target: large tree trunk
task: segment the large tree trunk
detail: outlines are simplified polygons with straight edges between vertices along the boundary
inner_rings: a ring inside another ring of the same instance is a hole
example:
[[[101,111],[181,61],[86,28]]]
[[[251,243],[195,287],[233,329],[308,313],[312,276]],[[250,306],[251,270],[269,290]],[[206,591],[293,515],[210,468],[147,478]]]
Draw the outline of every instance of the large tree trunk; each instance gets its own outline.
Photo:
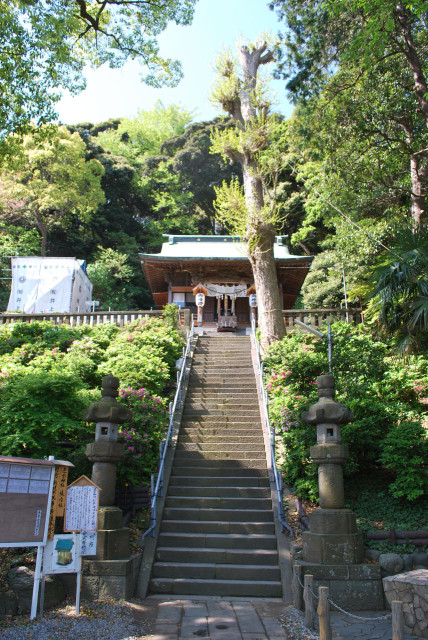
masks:
[[[274,256],[275,229],[263,209],[265,204],[264,199],[263,183],[255,158],[256,152],[244,151],[240,160],[242,165],[245,197],[248,212],[247,233],[247,244],[250,263],[252,267],[257,296],[262,345],[266,347],[273,342],[282,338],[285,334],[285,326],[283,316]],[[254,91],[256,86],[258,67],[272,60],[272,52],[266,52],[266,43],[262,43],[257,47],[250,49],[245,46],[241,47],[240,54],[240,59],[244,75],[244,83],[240,93],[240,105],[241,119],[234,117],[238,122],[238,126],[245,127],[256,115],[256,110],[254,106]]]
[[[259,325],[261,332],[261,341],[264,348],[285,335],[285,327],[275,265],[272,236],[276,233],[270,224],[270,228],[260,229],[261,233],[249,249],[249,259],[252,267],[257,296]]]

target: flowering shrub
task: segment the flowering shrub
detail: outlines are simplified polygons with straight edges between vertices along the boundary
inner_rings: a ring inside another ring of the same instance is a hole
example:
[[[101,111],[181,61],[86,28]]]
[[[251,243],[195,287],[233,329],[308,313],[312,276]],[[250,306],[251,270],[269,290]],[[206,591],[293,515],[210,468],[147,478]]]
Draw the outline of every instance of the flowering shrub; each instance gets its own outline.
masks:
[[[181,354],[182,339],[176,330],[156,318],[128,324],[123,330],[112,324],[71,328],[66,325],[57,326],[50,322],[19,323],[0,326],[0,418],[2,426],[2,440],[0,451],[3,455],[34,457],[53,455],[59,458],[66,457],[76,465],[76,474],[88,473],[88,462],[84,453],[86,443],[93,440],[94,429],[83,421],[82,412],[91,402],[99,400],[102,375],[112,374],[118,376],[124,388],[121,394],[122,401],[130,405],[134,413],[132,422],[124,427],[122,436],[128,444],[126,459],[120,466],[119,480],[133,484],[147,483],[158,459],[158,448],[167,423],[166,408],[171,382],[175,380],[175,362]],[[65,441],[66,449],[60,448]]]
[[[169,414],[166,399],[148,394],[144,388],[134,390],[130,387],[126,389],[120,389],[119,396],[120,401],[128,406],[132,413],[132,420],[121,427],[119,440],[126,443],[124,458],[117,464],[117,477],[119,485],[139,486],[149,484],[151,475],[155,470],[159,456],[159,445],[163,438],[167,427]]]
[[[410,357],[404,361],[391,357],[388,343],[376,341],[361,327],[353,327],[344,323],[333,324],[334,341],[333,363],[336,386],[336,400],[351,409],[355,417],[352,423],[341,427],[342,441],[350,447],[350,457],[345,467],[345,475],[350,476],[363,473],[373,466],[382,464],[394,472],[395,478],[389,487],[393,495],[413,500],[428,491],[428,474],[426,468],[420,466],[414,452],[427,446],[427,432],[421,426],[424,408],[420,401],[427,387],[428,359],[422,355]],[[284,442],[283,469],[286,481],[294,486],[299,495],[313,499],[317,497],[316,467],[309,458],[309,447],[316,443],[316,428],[302,423],[301,413],[317,400],[316,377],[328,372],[326,342],[299,332],[271,345],[265,360],[265,371],[270,371],[266,386],[269,394],[271,422]],[[401,464],[397,455],[393,455],[394,449],[400,452]]]

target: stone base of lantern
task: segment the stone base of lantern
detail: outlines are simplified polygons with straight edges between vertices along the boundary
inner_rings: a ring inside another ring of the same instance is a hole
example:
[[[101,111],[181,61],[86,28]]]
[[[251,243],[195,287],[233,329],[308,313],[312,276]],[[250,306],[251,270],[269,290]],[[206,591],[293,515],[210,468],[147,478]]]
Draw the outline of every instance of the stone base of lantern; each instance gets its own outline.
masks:
[[[301,566],[302,584],[306,573],[314,576],[314,593],[318,593],[318,586],[329,586],[329,598],[339,606],[349,611],[381,611],[385,609],[382,582],[379,565],[363,564],[345,565],[321,564],[302,561],[296,561],[295,566]]]
[[[84,573],[82,585],[82,596],[88,599],[119,598],[128,598],[134,596],[141,559],[141,554],[131,557],[129,552],[130,530],[126,527],[122,527],[122,510],[113,506],[99,508],[98,519],[97,554],[94,559],[87,558],[84,563]]]
[[[134,597],[141,561],[142,554],[138,554],[128,558],[127,560],[84,560],[84,573],[82,583],[82,597],[89,600],[108,599],[128,599]]]
[[[350,509],[317,509],[310,515],[310,531],[302,533],[303,559],[308,562],[330,565],[350,565],[362,563],[364,558],[363,534],[357,530],[355,514]]]

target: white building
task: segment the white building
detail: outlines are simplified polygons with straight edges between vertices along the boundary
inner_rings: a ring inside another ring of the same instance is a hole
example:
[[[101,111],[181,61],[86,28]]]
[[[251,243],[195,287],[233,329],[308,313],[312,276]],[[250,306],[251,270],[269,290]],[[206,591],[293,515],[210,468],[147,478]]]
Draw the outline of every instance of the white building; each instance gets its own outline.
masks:
[[[20,311],[26,313],[37,313],[56,312],[61,313],[90,311],[92,296],[92,285],[86,273],[86,261],[70,258],[29,257],[15,257],[11,259],[12,275],[11,292],[7,311]]]

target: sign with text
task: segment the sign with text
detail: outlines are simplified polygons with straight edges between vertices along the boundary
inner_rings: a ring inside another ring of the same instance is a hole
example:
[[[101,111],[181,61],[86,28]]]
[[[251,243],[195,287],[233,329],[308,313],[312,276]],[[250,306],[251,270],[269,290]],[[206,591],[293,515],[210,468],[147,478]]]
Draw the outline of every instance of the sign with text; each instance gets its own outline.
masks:
[[[100,488],[85,476],[82,476],[68,487],[67,491],[67,495],[65,519],[65,531],[96,531],[97,527],[99,496]]]
[[[195,300],[196,306],[201,307],[203,307],[205,304],[205,295],[202,293],[197,293],[195,297]]]
[[[48,532],[48,540],[52,540],[55,532],[55,522],[57,517],[64,517],[65,513],[66,499],[67,491],[68,469],[67,467],[57,467],[55,471],[55,475],[53,488],[52,499]]]
[[[73,465],[69,462],[0,456],[0,546],[14,547],[21,546],[37,546],[45,543],[47,538],[47,519],[51,510],[51,500],[56,469],[63,468],[67,469]]]

